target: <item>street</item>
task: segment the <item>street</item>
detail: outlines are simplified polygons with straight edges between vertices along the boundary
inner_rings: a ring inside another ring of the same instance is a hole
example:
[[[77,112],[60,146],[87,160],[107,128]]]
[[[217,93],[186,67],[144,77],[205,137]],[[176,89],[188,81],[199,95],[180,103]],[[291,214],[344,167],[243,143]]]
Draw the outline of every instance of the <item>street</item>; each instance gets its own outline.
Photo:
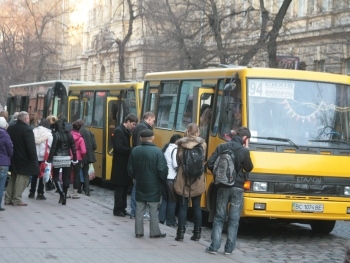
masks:
[[[343,262],[347,243],[350,245],[350,221],[337,221],[335,228],[329,235],[322,235],[313,233],[309,225],[297,224],[280,224],[262,225],[239,231],[236,249],[240,251],[251,259],[256,259],[256,262],[268,263],[295,262],[305,263],[318,262],[328,263],[335,262]],[[96,190],[92,194],[105,204],[108,208],[112,209],[113,205],[113,191],[95,186],[92,187]],[[203,227],[202,232],[202,239],[210,242],[211,229],[208,227]],[[192,228],[192,222],[187,221],[186,233],[191,234]],[[175,234],[176,227],[173,227]],[[223,249],[224,243],[220,249]]]

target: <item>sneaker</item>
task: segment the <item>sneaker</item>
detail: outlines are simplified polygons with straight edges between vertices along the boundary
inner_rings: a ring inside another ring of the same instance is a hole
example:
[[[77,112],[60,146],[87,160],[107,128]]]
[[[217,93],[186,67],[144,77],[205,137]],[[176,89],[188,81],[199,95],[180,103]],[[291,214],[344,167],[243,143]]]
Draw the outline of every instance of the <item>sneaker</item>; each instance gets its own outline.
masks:
[[[34,193],[29,193],[28,198],[34,199],[35,195]]]
[[[231,252],[225,251],[224,254],[227,255],[231,255],[233,253]]]
[[[207,248],[206,247],[205,252],[208,253],[216,255],[217,253],[217,252],[209,248]]]
[[[38,194],[36,198],[36,200],[46,200],[46,197],[42,194]]]
[[[150,215],[146,213],[147,214],[144,214],[143,218],[146,220],[150,220]]]

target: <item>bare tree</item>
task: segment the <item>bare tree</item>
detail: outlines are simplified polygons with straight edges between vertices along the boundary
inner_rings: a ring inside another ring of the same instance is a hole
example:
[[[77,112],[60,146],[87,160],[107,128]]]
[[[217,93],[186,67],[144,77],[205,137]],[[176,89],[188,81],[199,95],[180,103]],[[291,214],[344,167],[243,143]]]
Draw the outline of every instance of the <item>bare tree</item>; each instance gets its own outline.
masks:
[[[40,0],[35,2],[28,0],[17,1],[11,0],[5,0],[4,5],[9,11],[7,17],[2,17],[0,25],[0,30],[3,37],[0,41],[1,55],[9,71],[9,84],[15,84],[33,81],[41,81],[52,77],[52,70],[58,71],[58,51],[61,44],[62,24],[61,17],[63,14],[73,11],[68,9],[63,10],[61,0]]]
[[[125,80],[125,52],[126,44],[128,43],[133,32],[133,25],[134,21],[137,17],[137,15],[135,15],[134,6],[131,0],[126,0],[127,7],[128,13],[128,20],[129,18],[128,24],[127,31],[125,35],[122,39],[116,38],[116,42],[118,46],[118,64],[120,76],[119,78],[121,82]]]
[[[153,29],[158,40],[157,45],[162,47],[165,50],[169,50],[169,43],[172,43],[177,57],[179,68],[201,68],[220,64],[228,64],[236,61],[241,65],[247,65],[260,50],[268,47],[273,60],[273,50],[276,58],[277,43],[277,39],[280,30],[283,24],[283,19],[292,0],[285,0],[281,6],[277,15],[272,14],[267,11],[264,0],[259,0],[259,6],[254,6],[251,1],[242,2],[232,1],[221,2],[213,0],[188,0],[184,1],[170,0],[163,1],[161,8],[155,1],[150,0],[146,10],[147,18]]]

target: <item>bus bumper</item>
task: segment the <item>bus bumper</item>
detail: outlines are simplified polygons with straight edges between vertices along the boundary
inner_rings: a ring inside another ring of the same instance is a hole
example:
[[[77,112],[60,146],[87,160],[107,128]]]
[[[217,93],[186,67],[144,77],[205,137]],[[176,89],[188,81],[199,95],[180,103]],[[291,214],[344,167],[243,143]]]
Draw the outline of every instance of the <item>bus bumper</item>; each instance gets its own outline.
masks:
[[[249,197],[245,197],[242,213],[242,217],[261,217],[275,219],[292,219],[299,220],[297,219],[334,220],[350,220],[350,204],[349,200],[345,201],[304,200],[288,199],[278,199]]]

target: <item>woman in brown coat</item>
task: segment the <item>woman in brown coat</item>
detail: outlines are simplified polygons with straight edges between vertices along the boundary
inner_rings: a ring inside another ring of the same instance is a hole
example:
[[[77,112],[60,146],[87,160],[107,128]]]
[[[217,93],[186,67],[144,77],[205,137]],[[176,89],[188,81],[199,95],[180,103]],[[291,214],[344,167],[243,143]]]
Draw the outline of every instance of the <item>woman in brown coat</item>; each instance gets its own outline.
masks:
[[[184,237],[189,199],[191,198],[194,215],[194,233],[190,240],[199,241],[201,233],[202,213],[200,205],[201,195],[205,190],[206,185],[205,182],[205,177],[204,172],[199,178],[186,178],[183,172],[183,155],[185,149],[192,149],[199,144],[203,149],[203,161],[207,146],[204,139],[199,137],[199,127],[194,123],[190,123],[187,127],[183,138],[182,138],[175,142],[178,146],[177,156],[178,170],[176,179],[174,184],[174,188],[179,197],[178,226],[177,234],[175,240],[182,241]]]

